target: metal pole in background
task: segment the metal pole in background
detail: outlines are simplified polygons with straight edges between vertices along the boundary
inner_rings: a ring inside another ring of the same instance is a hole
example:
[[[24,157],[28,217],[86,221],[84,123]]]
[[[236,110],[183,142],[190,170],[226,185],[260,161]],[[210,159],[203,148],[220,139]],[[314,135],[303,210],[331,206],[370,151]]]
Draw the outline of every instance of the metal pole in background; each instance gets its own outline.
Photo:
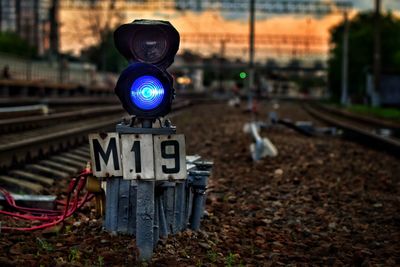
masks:
[[[374,73],[374,95],[378,95],[379,97],[380,89],[380,85],[381,63],[381,28],[381,18],[380,20],[381,12],[381,0],[375,0],[375,4],[374,33],[374,52],[373,59],[374,65],[373,69]],[[372,101],[374,106],[378,106],[380,103],[379,98],[374,101]]]
[[[28,59],[26,63],[26,80],[30,81],[31,79],[32,81],[32,59]]]
[[[250,25],[249,32],[249,71],[248,92],[249,100],[250,102],[251,94],[251,90],[253,90],[254,86],[254,44],[255,24],[255,0],[251,0],[250,3],[250,10],[249,27]]]
[[[220,51],[219,68],[219,89],[221,93],[223,90],[223,66],[225,54],[225,40],[221,40],[220,45]]]
[[[342,62],[342,74],[341,95],[341,104],[343,105],[347,105],[349,104],[348,97],[348,61],[349,39],[349,25],[347,9],[344,13],[344,24],[343,41]]]
[[[59,0],[52,0],[51,4],[50,13],[50,34],[49,32],[50,38],[50,56],[52,60],[54,60],[58,54],[59,46]]]

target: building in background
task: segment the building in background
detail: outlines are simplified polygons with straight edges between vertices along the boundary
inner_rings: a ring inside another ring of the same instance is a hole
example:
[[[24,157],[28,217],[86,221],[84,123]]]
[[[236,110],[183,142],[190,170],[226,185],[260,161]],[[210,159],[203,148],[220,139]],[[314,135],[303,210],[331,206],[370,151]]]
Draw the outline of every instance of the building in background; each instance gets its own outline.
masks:
[[[0,31],[3,32],[16,32],[17,28],[17,15],[16,17],[17,1],[15,0],[0,0]]]
[[[58,25],[57,21],[58,5],[59,0],[0,0],[0,32],[13,32],[17,34],[31,45],[37,48],[38,54],[42,56],[48,53],[52,53],[57,52],[58,48]]]

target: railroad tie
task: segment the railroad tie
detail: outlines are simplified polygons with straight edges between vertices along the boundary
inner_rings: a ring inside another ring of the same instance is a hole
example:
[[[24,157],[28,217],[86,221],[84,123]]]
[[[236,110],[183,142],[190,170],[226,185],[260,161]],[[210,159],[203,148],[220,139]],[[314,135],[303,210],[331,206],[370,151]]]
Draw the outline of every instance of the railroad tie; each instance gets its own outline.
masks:
[[[64,153],[60,156],[66,157],[70,159],[75,160],[82,162],[86,162],[89,161],[89,154],[87,157],[83,157],[70,152],[66,152],[68,153]]]
[[[70,151],[74,154],[78,155],[82,157],[90,157],[90,153],[82,151],[78,149],[77,149]]]
[[[54,180],[48,177],[43,176],[38,174],[32,173],[22,170],[13,170],[9,172],[11,175],[16,176],[23,179],[29,180],[35,182],[37,182],[44,185],[52,185],[54,182]]]
[[[0,180],[1,182],[6,184],[7,185],[15,186],[24,190],[29,190],[27,191],[37,193],[43,190],[43,186],[36,183],[29,182],[27,181],[12,177],[8,176],[2,176],[4,175],[0,176]]]
[[[37,171],[41,173],[49,174],[58,178],[65,178],[70,177],[70,174],[50,168],[37,164],[29,164],[31,165],[27,165],[26,168],[32,170]]]
[[[90,152],[90,150],[88,146],[87,146],[83,146],[77,149],[75,150],[77,151],[81,151],[79,152],[86,153],[88,156]]]
[[[83,162],[74,160],[61,156],[54,156],[49,159],[71,166],[79,168],[84,168],[86,164],[86,161]]]
[[[77,168],[73,167],[64,165],[54,161],[48,160],[43,160],[39,163],[42,164],[48,167],[54,168],[64,172],[66,172],[70,174],[74,174],[78,172],[80,170]]]

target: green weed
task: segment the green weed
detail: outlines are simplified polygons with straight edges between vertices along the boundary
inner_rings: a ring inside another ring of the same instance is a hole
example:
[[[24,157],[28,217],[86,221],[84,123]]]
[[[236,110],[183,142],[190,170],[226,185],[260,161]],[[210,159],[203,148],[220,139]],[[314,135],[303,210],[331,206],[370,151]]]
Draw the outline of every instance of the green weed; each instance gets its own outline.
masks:
[[[69,262],[74,262],[79,260],[81,255],[81,253],[77,247],[73,247],[72,249],[71,247],[68,257]]]
[[[102,256],[98,256],[98,263],[99,267],[103,267],[104,265],[104,258]]]
[[[227,257],[226,255],[225,261],[226,267],[230,267],[234,266],[235,262],[235,258],[236,258],[234,254],[230,252],[228,255]]]
[[[394,108],[389,108],[373,107],[362,105],[353,105],[347,108],[347,109],[352,112],[358,113],[363,115],[372,116],[388,119],[396,120],[400,120],[400,109]]]
[[[66,225],[65,228],[65,233],[71,233],[71,230],[72,226],[70,225]]]
[[[213,263],[217,261],[218,255],[214,250],[210,250],[207,252],[207,256],[209,260]]]
[[[38,236],[36,239],[38,245],[41,250],[48,251],[53,251],[54,249],[54,247],[49,243],[45,240],[44,239],[40,239]]]

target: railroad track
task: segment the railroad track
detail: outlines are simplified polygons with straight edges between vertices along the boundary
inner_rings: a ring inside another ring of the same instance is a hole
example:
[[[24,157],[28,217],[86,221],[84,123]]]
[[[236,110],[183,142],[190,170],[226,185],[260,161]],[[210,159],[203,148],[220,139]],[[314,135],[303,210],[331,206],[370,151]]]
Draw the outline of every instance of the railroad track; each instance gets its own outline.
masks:
[[[78,96],[79,95],[112,95],[113,91],[110,87],[93,85],[89,86],[82,85],[74,83],[60,83],[47,81],[29,80],[8,80],[0,79],[0,89],[3,95],[14,96],[27,96],[32,95],[41,97],[45,96],[64,95]]]
[[[114,131],[116,124],[122,120],[129,118],[120,107],[116,108],[115,106],[102,108],[104,112],[100,112],[97,108],[82,113],[86,116],[98,116],[95,118],[88,118],[66,123],[38,129],[18,134],[13,134],[3,135],[0,139],[0,185],[10,191],[16,193],[30,194],[47,193],[51,193],[50,189],[53,184],[64,178],[73,176],[78,171],[84,168],[89,158],[89,148],[87,144],[87,137],[89,133],[100,131]],[[169,117],[176,115],[179,111],[189,106],[191,102],[187,100],[175,103],[173,106],[173,111]],[[49,119],[49,121],[62,123],[65,114],[62,114],[58,117]],[[74,116],[82,116],[74,113]]]
[[[400,158],[400,140],[397,136],[400,129],[400,125],[392,122],[381,121],[373,118],[368,118],[332,108],[320,105],[304,105],[303,108],[312,116],[319,120],[343,130],[345,137],[360,143],[379,150],[385,151],[394,155]],[[391,132],[391,136],[387,134]]]
[[[121,113],[123,112],[121,106],[122,105],[112,105],[108,106],[80,109],[80,110],[55,113],[48,115],[39,115],[33,116],[4,119],[0,119],[0,134],[14,133],[43,127],[48,126],[55,123],[63,122],[63,123],[74,120],[79,120],[96,116],[100,116],[104,114]]]
[[[73,97],[69,96],[57,97],[37,97],[33,96],[27,97],[0,97],[0,106],[3,107],[17,106],[42,104],[47,105],[51,107],[69,107],[101,105],[112,105],[119,104],[118,98],[113,95],[109,96],[77,96]]]

